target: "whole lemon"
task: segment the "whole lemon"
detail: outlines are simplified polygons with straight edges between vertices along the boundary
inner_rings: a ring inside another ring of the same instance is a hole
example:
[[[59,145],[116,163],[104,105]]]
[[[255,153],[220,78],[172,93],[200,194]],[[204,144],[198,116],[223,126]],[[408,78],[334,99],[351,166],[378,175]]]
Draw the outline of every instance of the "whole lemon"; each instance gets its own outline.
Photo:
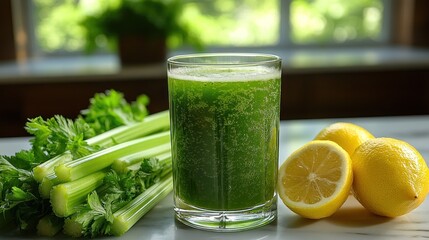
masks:
[[[352,156],[353,172],[354,177],[353,184],[353,192],[356,198],[366,209],[375,214],[390,217],[396,217],[408,213],[420,205],[427,195],[429,188],[429,171],[425,161],[418,151],[411,145],[403,141],[391,138],[375,138],[366,141],[356,149]]]
[[[373,139],[374,137],[370,132],[363,128],[355,124],[351,123],[342,122],[338,122],[328,126],[321,130],[315,138],[315,140],[329,140],[335,142],[339,145],[351,156],[357,147],[369,139]]]

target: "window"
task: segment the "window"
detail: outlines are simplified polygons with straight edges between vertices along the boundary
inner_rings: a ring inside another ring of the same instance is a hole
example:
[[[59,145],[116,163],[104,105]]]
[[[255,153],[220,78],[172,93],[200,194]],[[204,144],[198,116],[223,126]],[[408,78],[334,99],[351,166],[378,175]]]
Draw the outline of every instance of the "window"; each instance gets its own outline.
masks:
[[[274,45],[278,44],[280,35],[280,2],[277,0],[218,0],[188,0],[183,15],[186,21],[188,22],[199,32],[203,42],[207,45],[236,46],[253,46]]]
[[[100,10],[107,5],[110,4],[118,0],[97,0],[99,1],[91,0],[30,0],[29,7],[32,13],[30,21],[35,25],[31,26],[34,30],[35,51],[39,53],[59,53],[82,52],[85,44],[84,35],[84,28],[79,24],[87,14],[91,14]],[[107,43],[100,38],[99,44],[101,49],[107,49]]]
[[[295,44],[306,44],[313,43],[317,44],[326,43],[340,43],[354,41],[383,41],[382,32],[383,19],[383,15],[386,15],[384,9],[387,5],[381,0],[349,0],[345,1],[339,0],[293,0],[289,6],[290,10],[290,31],[291,41]]]
[[[275,47],[309,45],[368,44],[387,43],[389,34],[389,24],[390,1],[385,0],[265,0],[183,0],[187,2],[183,13],[183,20],[189,22],[195,31],[199,33],[204,44],[209,46],[232,47]],[[45,54],[60,53],[81,52],[84,47],[83,28],[78,24],[86,14],[90,14],[102,8],[106,4],[120,0],[99,1],[91,0],[30,0],[30,22],[34,23],[34,51]],[[101,37],[99,45],[106,49],[106,43]]]

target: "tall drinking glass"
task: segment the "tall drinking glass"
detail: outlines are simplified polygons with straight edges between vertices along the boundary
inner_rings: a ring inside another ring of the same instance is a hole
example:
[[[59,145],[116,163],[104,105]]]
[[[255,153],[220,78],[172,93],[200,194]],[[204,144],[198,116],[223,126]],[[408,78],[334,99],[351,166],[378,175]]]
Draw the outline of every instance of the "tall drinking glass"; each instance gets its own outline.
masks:
[[[175,215],[177,219],[187,225],[197,228],[222,232],[237,231],[254,228],[267,224],[277,217],[277,204],[276,185],[278,162],[278,139],[280,104],[281,62],[278,56],[259,54],[194,54],[171,57],[168,61],[168,80],[171,128]]]

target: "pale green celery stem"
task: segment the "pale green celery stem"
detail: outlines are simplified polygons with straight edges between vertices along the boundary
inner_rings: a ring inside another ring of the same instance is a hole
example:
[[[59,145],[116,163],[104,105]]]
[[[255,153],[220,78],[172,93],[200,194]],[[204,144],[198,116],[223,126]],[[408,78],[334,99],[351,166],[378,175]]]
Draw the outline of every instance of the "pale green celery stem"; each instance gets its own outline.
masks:
[[[106,174],[104,171],[100,171],[74,181],[60,184],[53,187],[50,194],[50,200],[52,209],[56,216],[61,217],[66,217],[72,214],[76,211],[76,206],[77,206],[85,201],[87,197],[87,195],[101,185]]]
[[[105,132],[94,137],[86,140],[87,144],[91,146],[97,145],[103,148],[111,147],[111,146],[138,138],[169,129],[170,124],[168,111],[162,111],[145,117],[143,121],[134,124],[123,126],[121,126]],[[71,153],[68,151],[51,159],[35,167],[33,170],[34,177],[39,183],[43,181],[43,178],[50,174],[54,174],[54,168],[62,163],[73,160]]]
[[[167,163],[163,166],[162,172],[160,174],[160,178],[165,178],[166,176],[171,174],[172,171],[171,164],[172,166],[171,161],[167,161],[171,159],[165,159]]]
[[[168,152],[155,156],[159,161],[161,168],[162,169],[160,174],[159,175],[160,178],[162,178],[168,174],[172,171],[172,167],[171,154],[172,153]],[[133,165],[128,167],[127,167],[125,172],[122,173],[125,173],[129,171],[137,171],[141,168],[141,163],[137,163]],[[103,185],[97,189],[97,194],[98,192],[101,196],[104,192],[108,191],[108,186],[104,185]]]
[[[65,234],[72,237],[82,237],[83,232],[82,225],[74,220],[72,215],[72,217],[66,219],[64,223],[63,230],[64,228],[64,234]],[[166,175],[171,175],[171,171],[172,171],[171,167],[166,167],[161,174],[161,177],[165,180]],[[168,161],[166,164],[165,161],[171,160],[171,154],[162,154],[166,156],[166,157],[163,157],[162,163],[164,167],[168,165]],[[103,192],[103,186],[102,186],[98,188],[97,187],[97,192]],[[170,158],[168,158],[167,155],[170,155]]]
[[[167,164],[171,165],[171,151],[164,153],[156,156],[156,157],[159,161],[161,165],[163,165]]]
[[[171,172],[167,177],[163,179],[149,188],[126,205],[114,213],[113,222],[111,228],[111,234],[118,236],[122,235],[126,232],[142,217],[165,197],[172,191],[173,187],[173,182]]]
[[[68,151],[61,154],[37,166],[33,169],[33,173],[35,180],[39,182],[40,183],[42,182],[44,177],[52,173],[54,173],[54,169],[56,166],[65,162],[71,161],[73,158],[72,154]]]
[[[101,145],[104,147],[109,147],[114,145],[118,143],[121,143],[157,132],[168,130],[170,125],[169,114],[169,110],[164,111],[147,116],[140,122],[135,124],[129,125],[121,126],[98,135],[94,137],[85,141],[90,145]]]
[[[81,224],[73,220],[73,217],[66,219],[63,227],[64,231],[64,235],[65,234],[69,236],[77,238],[82,236],[83,232],[83,229]]]
[[[61,183],[61,182],[57,177],[54,172],[53,172],[44,177],[42,181],[39,185],[39,192],[42,198],[45,199],[49,199],[50,197],[50,192],[53,186],[54,186]]]
[[[126,172],[128,167],[136,164],[140,165],[143,160],[143,159],[153,157],[163,153],[168,152],[171,150],[171,146],[170,142],[167,142],[167,143],[148,149],[117,159],[113,162],[112,167],[116,172],[121,173]]]
[[[55,173],[60,181],[64,182],[73,181],[110,166],[114,161],[116,159],[147,149],[152,148],[170,141],[170,131],[166,131],[119,144],[73,161],[62,164],[55,168]]]
[[[171,167],[172,163],[171,162],[171,151],[168,152],[164,153],[163,153],[159,155],[155,156],[158,160],[162,167],[162,168]],[[125,168],[124,172],[131,171],[135,171],[139,169],[140,169],[141,163],[142,162],[139,162]]]
[[[64,220],[52,214],[48,214],[39,220],[37,227],[37,233],[39,236],[52,237],[56,235],[62,229]]]

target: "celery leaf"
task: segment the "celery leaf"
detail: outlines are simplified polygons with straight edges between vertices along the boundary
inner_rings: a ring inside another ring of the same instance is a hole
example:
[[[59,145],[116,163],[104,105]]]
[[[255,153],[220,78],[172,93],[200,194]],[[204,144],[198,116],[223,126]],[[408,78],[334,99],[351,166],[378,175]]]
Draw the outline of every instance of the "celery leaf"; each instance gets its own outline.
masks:
[[[95,131],[98,134],[122,125],[131,124],[143,120],[148,114],[147,106],[149,102],[149,98],[144,95],[139,96],[136,100],[130,104],[126,101],[122,93],[112,90],[110,90],[105,93],[99,93],[90,99],[90,104],[89,108],[81,111],[82,117]]]

